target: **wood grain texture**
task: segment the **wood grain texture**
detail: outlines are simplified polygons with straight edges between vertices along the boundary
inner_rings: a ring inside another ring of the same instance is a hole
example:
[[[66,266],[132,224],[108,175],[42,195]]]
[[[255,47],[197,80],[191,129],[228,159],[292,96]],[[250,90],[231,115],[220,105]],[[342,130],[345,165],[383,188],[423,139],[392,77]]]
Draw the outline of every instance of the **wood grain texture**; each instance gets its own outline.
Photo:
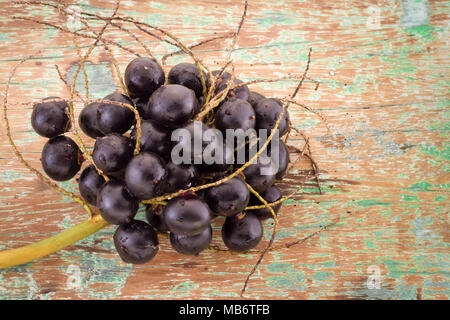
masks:
[[[339,223],[298,245],[270,252],[250,281],[246,299],[448,299],[450,293],[449,260],[449,128],[449,2],[420,0],[392,1],[328,1],[250,0],[249,11],[234,57],[237,73],[243,81],[303,73],[310,46],[313,50],[309,76],[320,82],[319,90],[311,81],[305,81],[298,100],[326,115],[330,134],[319,117],[293,106],[290,111],[292,121],[310,137],[312,153],[321,168],[322,195],[313,182],[307,184],[303,192],[282,207],[276,245],[303,238],[341,216]],[[71,247],[36,262],[0,271],[0,299],[73,299],[238,298],[243,283],[257,258],[257,253],[235,254],[227,252],[205,251],[198,257],[187,257],[173,252],[166,237],[161,237],[161,249],[156,258],[146,265],[133,266],[123,263],[114,251],[112,240],[113,228],[109,227]],[[30,123],[31,108],[20,104],[52,95],[68,97],[69,93],[59,79],[53,64],[58,64],[70,81],[78,60],[71,36],[51,28],[27,21],[12,20],[12,15],[30,17],[66,25],[67,17],[53,9],[14,4],[1,0],[0,5],[0,81],[3,89],[12,66],[23,57],[41,49],[40,57],[23,64],[13,82],[10,93],[10,116],[16,140],[26,159],[40,169],[40,151],[45,142],[32,131]],[[82,221],[87,216],[80,206],[59,195],[34,177],[15,157],[6,139],[4,122],[0,122],[0,249],[9,249],[37,241]],[[243,7],[242,1],[122,1],[119,13],[169,29],[187,44],[235,30]],[[117,79],[108,54],[99,46],[87,63],[92,98],[100,98],[115,90]],[[202,46],[197,52],[210,66],[226,57],[224,40]],[[293,90],[296,81],[284,81],[274,84],[254,85],[252,89],[268,96],[284,96]],[[105,15],[110,14],[114,6],[112,1],[87,1],[73,2],[85,10]],[[107,38],[144,53],[131,37],[110,26],[105,33]],[[306,161],[299,163],[282,185],[285,194],[293,189],[309,166]],[[139,33],[157,58],[174,49]],[[117,48],[113,48],[122,72],[133,56]],[[219,221],[214,223],[214,243],[222,247]],[[380,288],[371,288],[370,281],[379,269]],[[258,248],[263,248],[271,234],[271,222],[266,222],[266,238]],[[189,58],[178,56],[168,60],[170,66]],[[80,73],[77,89],[84,95],[84,82]],[[79,39],[83,52],[93,40]],[[60,184],[76,191],[75,181]],[[294,136],[291,141],[303,145],[300,136]]]

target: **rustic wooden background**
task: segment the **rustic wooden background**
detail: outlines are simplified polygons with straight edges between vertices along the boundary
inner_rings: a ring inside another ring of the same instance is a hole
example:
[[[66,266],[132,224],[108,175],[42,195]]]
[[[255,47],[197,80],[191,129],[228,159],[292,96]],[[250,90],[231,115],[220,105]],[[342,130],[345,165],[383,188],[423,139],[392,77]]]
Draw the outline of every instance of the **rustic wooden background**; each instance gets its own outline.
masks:
[[[298,100],[323,113],[331,130],[315,115],[293,107],[290,111],[295,125],[310,137],[312,152],[321,168],[322,196],[311,181],[302,194],[285,204],[280,213],[280,228],[275,245],[305,238],[340,216],[339,222],[298,245],[270,252],[250,282],[245,298],[294,299],[448,299],[450,291],[449,266],[449,124],[449,1],[405,0],[381,1],[350,1],[250,0],[249,11],[234,57],[237,72],[242,80],[274,77],[303,72],[309,47],[313,50],[309,75],[320,82],[319,90],[310,80],[305,82]],[[257,253],[241,254],[205,251],[198,257],[183,256],[172,251],[167,239],[161,236],[161,249],[156,258],[146,265],[133,266],[123,263],[115,253],[112,242],[113,227],[108,228],[64,250],[36,262],[0,271],[0,299],[207,298],[237,298],[246,276],[257,259]],[[41,49],[41,55],[21,66],[10,91],[10,116],[16,140],[26,159],[40,169],[40,152],[45,141],[32,131],[30,123],[31,108],[20,104],[52,95],[67,97],[69,93],[58,77],[53,64],[58,64],[69,82],[78,60],[71,36],[50,27],[12,19],[13,15],[43,20],[66,26],[67,18],[56,10],[0,0],[0,80],[3,91],[11,67],[23,57]],[[0,250],[9,249],[37,241],[82,221],[87,216],[82,208],[40,182],[16,159],[6,139],[4,122],[0,120]],[[167,1],[121,1],[119,13],[169,29],[188,44],[236,29],[243,7],[242,1],[171,0]],[[117,81],[109,56],[101,46],[95,50],[87,65],[92,98],[100,98],[115,90]],[[224,60],[224,41],[217,41],[198,48],[198,54],[211,64]],[[285,96],[296,85],[294,80],[256,86],[252,88],[269,96]],[[71,1],[85,10],[106,15],[112,13],[113,1]],[[142,48],[130,37],[110,26],[104,36],[143,53]],[[282,187],[285,193],[294,189],[307,162],[298,164]],[[158,58],[173,49],[138,33]],[[134,56],[117,48],[112,48],[122,71]],[[213,243],[222,246],[219,223],[215,223]],[[266,239],[258,248],[263,248],[271,234],[271,223],[266,222]],[[93,40],[78,39],[84,52]],[[189,59],[181,56],[169,60],[169,66]],[[81,73],[77,88],[84,95],[83,77]],[[76,191],[75,182],[66,182],[63,186]],[[103,24],[92,24],[98,32]],[[298,136],[291,141],[303,145]]]

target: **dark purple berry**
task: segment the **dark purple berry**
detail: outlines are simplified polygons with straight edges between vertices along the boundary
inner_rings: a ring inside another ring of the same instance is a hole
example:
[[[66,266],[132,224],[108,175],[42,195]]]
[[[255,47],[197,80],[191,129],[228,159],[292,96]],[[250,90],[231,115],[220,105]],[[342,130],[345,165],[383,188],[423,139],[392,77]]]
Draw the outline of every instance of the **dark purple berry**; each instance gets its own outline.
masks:
[[[178,84],[186,87],[194,91],[198,99],[203,96],[203,86],[201,80],[200,73],[196,65],[191,63],[181,63],[174,66],[170,71],[168,75],[168,84]],[[209,80],[206,72],[202,71],[204,81],[205,81],[206,86],[209,82]]]
[[[134,100],[135,104],[135,108],[136,108],[142,120],[144,115],[146,106],[148,102],[149,98],[138,98]]]
[[[135,117],[134,112],[127,107],[123,105],[108,103],[100,103],[97,109],[97,125],[100,131],[104,134],[117,133],[122,134],[129,130],[135,121]],[[104,100],[108,100],[113,101],[124,104],[127,104],[134,107],[133,101],[126,96],[122,94],[116,92],[105,97]]]
[[[281,113],[282,109],[282,104],[280,100],[272,98],[259,100],[254,109],[256,116],[256,122],[255,129],[265,129],[269,130],[274,128],[277,121]],[[289,115],[287,110],[285,110],[283,115],[278,126],[279,134],[280,137],[287,133],[289,126]]]
[[[275,168],[274,164],[270,158],[266,157],[262,160],[261,155],[254,163],[245,168],[244,173],[247,182],[253,189],[259,193],[261,193],[268,189],[275,181],[278,168]]]
[[[238,177],[235,177],[227,181],[216,186],[207,189],[205,193],[205,198],[211,210],[218,215],[230,217],[235,215],[238,213],[243,211],[248,204],[250,196],[249,191],[242,179]]]
[[[98,197],[98,205],[101,216],[110,224],[121,225],[130,222],[136,215],[138,208],[138,200],[129,192],[124,183],[114,180],[109,180],[108,182],[104,183],[99,192]]]
[[[78,122],[80,127],[85,134],[94,139],[98,137],[105,136],[98,127],[97,122],[97,111],[100,104],[95,102],[89,104],[84,107],[79,116]]]
[[[94,162],[99,169],[107,173],[113,173],[125,168],[132,157],[134,147],[131,140],[128,138],[118,134],[110,134],[103,137],[98,137],[94,145],[94,149],[92,155]]]
[[[148,103],[144,109],[143,116],[144,119],[151,119],[163,125],[171,127],[176,127],[184,124],[190,120],[193,116],[198,104],[195,94],[192,90],[180,85],[174,84],[168,84],[170,85],[165,85],[156,90],[149,100]]]
[[[80,149],[74,141],[68,137],[61,135],[62,136],[57,136],[48,140],[42,151],[41,158],[42,165],[45,172],[50,178],[56,181],[65,181],[71,179],[80,169],[83,160]]]
[[[133,220],[128,223],[120,226],[116,230],[113,237],[115,247],[119,255],[124,262],[135,264],[142,264],[148,262],[155,256],[159,249],[159,244],[156,232],[150,225],[142,221],[137,220]]]
[[[246,85],[235,88],[229,91],[227,97],[230,98],[236,98],[241,99],[246,101],[248,100],[250,91]],[[215,90],[216,95],[221,93],[227,87],[229,82],[231,78],[231,74],[227,72],[224,72],[219,80],[219,81]],[[237,85],[243,83],[242,81],[238,79],[234,79],[233,84],[233,85]],[[220,71],[213,71],[212,74],[215,78],[219,73]]]
[[[231,98],[222,104],[219,108],[216,114],[215,118],[215,122],[216,128],[222,131],[222,132],[226,132],[226,129],[243,129],[244,131],[255,128],[255,113],[252,106],[248,102],[241,99]]]
[[[203,164],[203,153],[206,147],[214,149],[214,145],[209,146],[212,144],[217,143],[216,135],[214,130],[208,131],[211,129],[203,123],[199,121],[193,121],[180,128],[181,129],[176,131],[181,135],[177,136],[172,135],[174,148],[172,148],[172,152],[183,158],[190,159],[192,164]],[[194,149],[197,144],[199,146],[198,150]],[[211,133],[212,138],[207,135]],[[183,164],[187,164],[185,161]]]
[[[212,238],[212,229],[210,225],[209,227],[205,229],[199,234],[190,236],[186,235],[178,235],[170,232],[170,242],[173,248],[178,252],[187,255],[193,255],[197,256],[200,252],[208,248]]]
[[[194,184],[199,179],[199,175],[196,168],[192,165],[177,165],[172,162],[168,162],[166,167],[167,171],[167,176],[163,190],[163,193],[171,193],[175,192],[179,190],[188,188]]]
[[[152,152],[157,154],[164,158],[170,156],[171,146],[170,140],[171,138],[171,134],[170,130],[166,127],[159,125],[155,122],[150,120],[142,120],[141,123],[141,127],[140,148],[141,152]],[[130,135],[135,144],[136,138],[136,128],[133,128]]]
[[[284,176],[285,175],[290,161],[289,154],[287,147],[283,141],[279,140],[278,149],[278,166],[279,168],[277,172],[276,177],[277,180],[281,180]],[[271,147],[268,152],[269,157],[270,157],[272,153],[273,147]]]
[[[216,154],[216,150],[212,149],[209,155],[211,156],[213,162],[208,162],[204,158],[203,163],[197,166],[198,170],[202,173],[210,174],[215,173],[221,173],[226,171],[231,168],[231,167],[234,162],[234,155],[233,148],[227,146],[224,139],[222,147],[222,153],[217,155]],[[220,151],[220,146],[216,149]],[[215,143],[213,140],[211,143]]]
[[[263,227],[261,222],[254,214],[246,213],[245,216],[241,215],[226,218],[226,219],[222,227],[222,238],[225,244],[230,250],[240,252],[248,251],[256,246],[260,241],[263,235]]]
[[[282,198],[279,188],[275,186],[272,186],[265,191],[266,192],[261,193],[262,198],[269,203],[275,202]],[[258,209],[249,211],[257,216],[261,220],[265,220],[269,218],[273,218],[271,211],[267,208]],[[264,205],[261,201],[254,196],[250,198],[249,206],[255,206]],[[274,211],[276,215],[281,207],[282,203],[272,206],[273,211]]]
[[[125,82],[129,93],[132,98],[149,98],[158,88],[164,84],[165,79],[165,75],[163,70],[156,60],[156,59],[145,57],[138,57],[129,63],[125,71]]]
[[[153,153],[144,152],[137,155],[131,159],[126,168],[125,175],[125,181],[128,188],[132,193],[136,197],[143,200],[152,198],[160,194],[161,190],[164,185],[167,174],[165,161],[159,156]]]
[[[69,107],[68,103],[64,101],[58,102],[47,101],[45,100],[60,99],[59,97],[49,97],[42,100],[41,102],[34,105],[31,117],[31,123],[34,130],[40,135],[49,138],[55,137],[68,131],[72,125],[69,117]]]
[[[210,211],[208,205],[202,199],[178,197],[169,201],[164,209],[165,221],[169,228],[170,232],[181,235],[194,235],[199,234],[210,226]]]
[[[248,102],[255,108],[257,103],[261,100],[266,99],[264,96],[256,92],[252,91],[250,91],[249,98],[248,97]]]
[[[80,193],[84,200],[88,203],[95,206],[97,205],[97,200],[99,191],[105,182],[105,179],[97,171],[92,164],[84,169],[80,176],[78,180],[79,188]]]
[[[157,231],[162,232],[169,232],[169,228],[165,222],[165,216],[163,212],[163,207],[160,205],[153,205],[149,204],[146,208],[146,218],[149,224],[153,226]]]

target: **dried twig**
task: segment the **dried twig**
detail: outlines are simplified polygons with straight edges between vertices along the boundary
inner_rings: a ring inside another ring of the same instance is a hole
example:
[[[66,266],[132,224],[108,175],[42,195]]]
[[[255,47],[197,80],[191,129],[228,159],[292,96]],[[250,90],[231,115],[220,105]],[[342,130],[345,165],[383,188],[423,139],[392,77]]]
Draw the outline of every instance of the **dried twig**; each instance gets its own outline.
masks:
[[[265,250],[262,251],[258,260],[254,267],[248,275],[243,287],[241,291],[241,297],[244,294],[247,287],[248,282],[250,278],[254,273],[261,262],[266,253],[268,252],[273,242],[275,236],[273,233],[271,240],[268,244]],[[291,99],[294,99],[301,87],[304,79],[309,69],[311,53],[311,48],[309,51],[307,64],[304,71],[303,76],[299,82],[299,83],[292,94],[291,95]],[[283,104],[283,108],[279,118],[278,121],[279,122],[284,113],[288,106],[289,106],[290,102],[288,101],[286,105]],[[274,131],[276,130],[277,126],[274,126]],[[267,203],[264,204],[267,205]],[[272,136],[273,132],[271,135]]]
[[[231,33],[229,34],[216,36],[206,39],[200,41],[192,45],[188,46],[189,49],[193,49],[214,41],[228,38],[232,35],[234,35]],[[164,67],[166,64],[167,59],[173,56],[178,55],[185,53],[183,50],[178,50],[167,54],[162,57],[161,62]]]
[[[269,209],[270,213],[271,213],[275,223],[274,224],[272,235],[267,245],[263,251],[261,253],[258,259],[253,268],[247,276],[246,281],[245,279],[243,287],[241,290],[241,296],[244,294],[247,287],[249,281],[251,277],[256,271],[262,260],[264,256],[270,248],[275,238],[278,226],[278,220],[276,214],[273,209],[262,196],[247,183],[244,181],[247,187],[253,195],[254,195],[263,203],[265,208]]]
[[[34,54],[19,61],[13,68],[8,78],[6,86],[5,91],[3,102],[3,108],[4,118],[8,140],[13,149],[15,154],[22,164],[35,174],[39,178],[43,181],[48,185],[62,194],[71,198],[82,205],[88,213],[91,218],[94,216],[92,211],[88,204],[81,198],[59,186],[33,167],[26,161],[21,153],[18,149],[12,137],[10,125],[7,113],[8,98],[9,88],[12,80],[19,66],[29,59],[34,58]]]

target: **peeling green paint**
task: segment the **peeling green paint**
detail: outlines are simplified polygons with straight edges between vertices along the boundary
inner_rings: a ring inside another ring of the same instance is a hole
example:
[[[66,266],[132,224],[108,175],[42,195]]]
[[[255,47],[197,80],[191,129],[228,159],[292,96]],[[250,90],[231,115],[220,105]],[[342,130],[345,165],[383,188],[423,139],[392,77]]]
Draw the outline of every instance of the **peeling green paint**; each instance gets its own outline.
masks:
[[[316,271],[313,276],[314,280],[319,281],[325,281],[334,275],[332,274],[334,273],[322,271]]]
[[[261,12],[262,17],[260,18],[255,19],[258,24],[262,27],[268,27],[273,25],[274,23],[284,25],[293,25],[297,23],[298,19],[295,15],[289,12],[275,12],[265,10]]]
[[[449,198],[439,195],[437,196],[432,200],[435,201],[445,201]]]
[[[419,201],[419,200],[418,196],[414,195],[401,195],[402,199],[402,201],[410,201],[415,202]]]
[[[429,191],[429,188],[432,187],[433,187],[433,185],[427,182],[418,182],[409,186],[406,190],[415,191],[413,192]]]
[[[389,202],[385,202],[374,199],[366,199],[368,200],[363,200],[357,201],[355,205],[361,207],[379,206],[388,206],[392,204]]]
[[[88,77],[89,85],[89,94],[90,98],[95,99],[99,99],[103,98],[107,95],[114,92],[118,88],[112,75],[111,70],[108,63],[93,64],[89,62],[85,62],[85,69]],[[81,69],[78,75],[75,86],[76,91],[80,93],[81,95],[85,95],[85,81],[83,73]],[[67,80],[69,84],[72,84],[75,71],[78,67],[76,64],[68,69],[67,74]]]
[[[428,24],[429,20],[430,11],[429,6],[427,0],[407,0],[401,2],[403,10],[403,13],[400,20],[400,24],[405,28],[417,27],[426,24]]]

